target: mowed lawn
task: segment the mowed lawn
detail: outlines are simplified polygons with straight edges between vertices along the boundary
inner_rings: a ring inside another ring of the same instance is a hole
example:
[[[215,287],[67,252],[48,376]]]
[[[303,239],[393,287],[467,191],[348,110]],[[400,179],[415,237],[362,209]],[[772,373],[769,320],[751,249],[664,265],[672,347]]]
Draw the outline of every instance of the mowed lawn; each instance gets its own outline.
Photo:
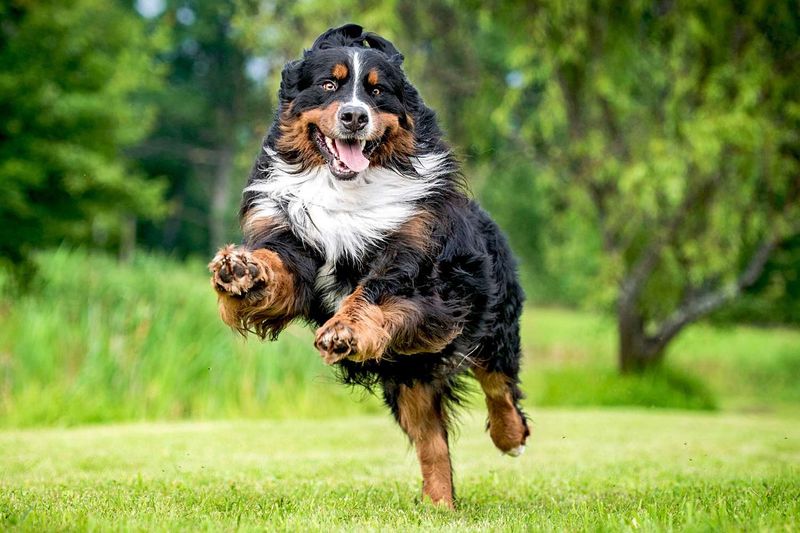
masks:
[[[723,414],[639,409],[537,409],[532,414],[534,434],[526,453],[519,460],[499,455],[484,432],[482,410],[464,412],[453,450],[458,509],[453,513],[419,502],[420,486],[415,456],[387,415],[308,421],[163,422],[54,429],[3,430],[0,434],[0,529],[41,530],[261,530],[274,528],[296,530],[526,530],[761,530],[798,531],[800,525],[800,420],[786,415]]]

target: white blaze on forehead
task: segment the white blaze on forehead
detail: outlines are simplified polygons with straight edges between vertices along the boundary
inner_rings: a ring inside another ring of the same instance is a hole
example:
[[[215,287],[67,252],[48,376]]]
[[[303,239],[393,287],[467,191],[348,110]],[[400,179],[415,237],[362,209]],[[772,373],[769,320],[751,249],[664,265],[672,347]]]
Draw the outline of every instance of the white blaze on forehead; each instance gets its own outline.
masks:
[[[357,90],[361,82],[361,54],[355,49],[352,54],[353,72],[353,90],[351,99],[350,103],[363,103],[358,100]]]
[[[351,50],[352,72],[352,78],[353,88],[350,100],[342,105],[351,105],[361,107],[367,113],[369,120],[368,127],[364,133],[364,137],[368,137],[372,135],[374,126],[374,122],[371,107],[365,102],[360,99],[358,93],[359,88],[363,86],[362,63],[362,53],[356,49]]]

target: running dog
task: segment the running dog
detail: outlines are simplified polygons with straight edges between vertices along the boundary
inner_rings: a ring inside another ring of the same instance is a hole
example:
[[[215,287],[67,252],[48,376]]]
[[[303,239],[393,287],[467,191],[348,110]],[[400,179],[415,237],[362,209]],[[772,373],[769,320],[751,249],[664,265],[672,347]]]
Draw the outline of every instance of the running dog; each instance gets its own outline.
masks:
[[[433,111],[427,107],[402,70],[403,57],[391,42],[352,23],[323,33],[299,60],[289,62],[283,69],[276,115],[244,190],[240,214],[243,244],[223,247],[209,264],[223,322],[242,333],[274,338],[292,321],[299,318],[317,326],[315,344],[325,363],[336,366],[343,382],[378,389],[395,418],[416,448],[423,478],[423,497],[452,508],[454,499],[448,440],[453,408],[459,401],[465,376],[474,375],[485,394],[488,411],[488,430],[495,445],[508,455],[520,455],[530,432],[521,406],[519,320],[524,296],[517,279],[515,261],[503,234],[485,212],[466,194],[458,162],[443,138]]]

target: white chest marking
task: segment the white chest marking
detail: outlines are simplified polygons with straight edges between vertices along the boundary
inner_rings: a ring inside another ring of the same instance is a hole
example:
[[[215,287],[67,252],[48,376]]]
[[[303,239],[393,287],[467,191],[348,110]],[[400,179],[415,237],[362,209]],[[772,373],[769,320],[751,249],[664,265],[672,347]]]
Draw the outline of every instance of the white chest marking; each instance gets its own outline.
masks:
[[[253,207],[252,221],[264,217],[284,219],[297,237],[321,252],[331,266],[340,258],[345,257],[359,261],[368,248],[378,243],[415,214],[417,201],[431,193],[440,183],[441,174],[432,172],[425,176],[404,176],[384,168],[368,168],[351,181],[340,181],[333,177],[326,166],[321,166],[299,174],[290,166],[279,160],[265,171],[264,178],[251,183],[245,190],[260,193]]]

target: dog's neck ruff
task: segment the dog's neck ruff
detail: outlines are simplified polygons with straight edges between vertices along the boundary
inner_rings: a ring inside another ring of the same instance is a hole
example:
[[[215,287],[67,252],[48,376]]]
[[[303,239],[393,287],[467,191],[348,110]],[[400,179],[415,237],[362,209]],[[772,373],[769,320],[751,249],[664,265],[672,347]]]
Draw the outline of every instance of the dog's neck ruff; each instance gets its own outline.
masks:
[[[431,195],[441,186],[449,168],[449,157],[444,152],[412,158],[412,162],[416,175],[404,175],[390,169],[379,167],[370,167],[350,181],[337,180],[325,165],[302,171],[269,152],[271,165],[259,169],[263,177],[253,181],[244,191],[258,193],[248,218],[252,222],[267,218],[285,223],[298,238],[320,252],[328,263],[335,264],[341,257],[360,261],[365,253],[417,213],[419,200]]]

